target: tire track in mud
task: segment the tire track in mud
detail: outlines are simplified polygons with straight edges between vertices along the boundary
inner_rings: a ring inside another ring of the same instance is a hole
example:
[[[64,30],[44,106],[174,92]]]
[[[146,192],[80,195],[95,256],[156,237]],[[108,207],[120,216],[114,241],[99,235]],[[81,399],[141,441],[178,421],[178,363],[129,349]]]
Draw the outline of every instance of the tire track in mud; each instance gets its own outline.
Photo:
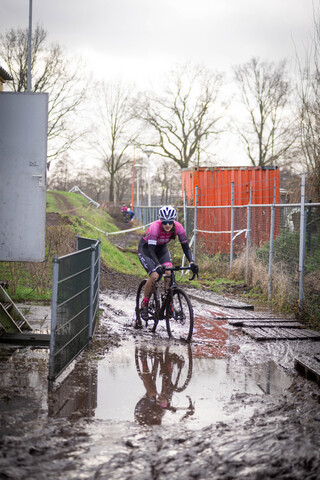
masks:
[[[138,480],[155,478],[159,480],[200,478],[206,480],[244,479],[249,480],[278,478],[290,480],[315,479],[320,477],[320,455],[318,446],[320,442],[320,394],[317,386],[293,374],[291,388],[277,394],[235,389],[224,403],[224,407],[221,411],[224,415],[202,428],[193,428],[181,422],[150,427],[138,425],[133,419],[126,421],[114,421],[95,418],[90,397],[91,416],[83,416],[77,411],[65,418],[42,417],[41,421],[35,417],[19,416],[18,421],[14,421],[13,414],[1,419],[2,428],[7,423],[6,435],[1,434],[0,471],[5,478],[34,478],[40,480],[61,478],[62,472],[64,480],[79,478]],[[250,382],[248,366],[258,367],[267,360],[277,362],[282,356],[287,364],[294,347],[292,343],[276,342],[260,344],[242,335],[231,339],[239,348],[237,352],[229,352],[229,375],[224,383],[216,383],[219,371],[212,369],[206,385],[218,388],[218,396],[224,396],[224,388],[231,385],[242,375]],[[124,295],[107,291],[102,294],[101,303],[102,308],[101,329],[107,331],[111,339],[117,336],[117,340],[105,354],[105,358],[130,338],[135,342],[153,346],[171,344],[170,340],[147,332],[134,330],[129,323],[134,310],[135,295],[126,291]],[[196,315],[203,315],[208,321],[222,325],[223,321],[217,319],[222,313],[220,307],[216,309],[194,302]],[[206,358],[195,358],[193,373],[195,379],[200,376],[200,368],[207,370]],[[89,368],[98,360],[88,355],[87,360]],[[208,408],[213,411],[217,410],[217,406],[213,401]],[[115,393],[109,388],[106,395],[111,398]],[[132,390],[128,381],[128,401]],[[200,405],[200,397],[195,404],[196,410]],[[297,341],[295,348],[301,348],[302,344]],[[80,388],[76,383],[73,392]],[[242,411],[252,413],[242,416]],[[233,333],[240,330],[232,327]],[[111,365],[115,372],[118,366]],[[192,349],[198,346],[195,341]],[[85,377],[84,384],[89,388]]]

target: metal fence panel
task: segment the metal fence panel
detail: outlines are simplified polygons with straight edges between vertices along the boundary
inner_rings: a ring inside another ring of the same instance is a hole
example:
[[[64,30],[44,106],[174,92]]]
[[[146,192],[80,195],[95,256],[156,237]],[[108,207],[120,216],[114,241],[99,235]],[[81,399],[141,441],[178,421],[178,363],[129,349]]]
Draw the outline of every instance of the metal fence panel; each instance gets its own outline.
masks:
[[[83,248],[66,256],[54,259],[52,300],[50,353],[49,366],[49,380],[53,382],[88,344],[95,328],[99,305],[100,255],[100,241],[78,237],[78,247]]]
[[[315,318],[319,316],[320,304],[320,298],[319,294],[320,288],[320,227],[320,206],[310,206],[306,205],[306,234],[305,257],[305,267],[304,290],[304,309],[308,311],[311,317]]]
[[[135,214],[135,216],[143,226],[153,222],[154,221],[158,220],[158,214],[160,207],[161,206],[153,206],[149,207],[141,206],[135,206],[134,210]]]
[[[90,335],[91,338],[94,333],[98,316],[99,304],[100,275],[100,252],[101,244],[100,240],[95,240],[83,237],[77,236],[77,249],[79,250],[84,249],[90,247],[93,249],[93,257],[92,264],[93,268],[92,277],[92,325]]]

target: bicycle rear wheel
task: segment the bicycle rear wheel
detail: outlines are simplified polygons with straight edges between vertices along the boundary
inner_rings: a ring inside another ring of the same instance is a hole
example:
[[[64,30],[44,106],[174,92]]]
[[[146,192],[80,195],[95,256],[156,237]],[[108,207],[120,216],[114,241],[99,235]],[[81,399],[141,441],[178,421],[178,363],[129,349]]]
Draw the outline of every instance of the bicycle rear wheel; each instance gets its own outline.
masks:
[[[191,302],[186,293],[181,288],[174,288],[172,294],[168,298],[166,313],[166,321],[167,331],[170,338],[173,338],[187,342],[190,342],[192,337],[194,320],[193,317],[193,310]]]
[[[159,303],[158,298],[155,291],[151,296],[148,306],[148,319],[143,319],[141,315],[141,304],[144,297],[144,291],[145,285],[147,281],[145,278],[139,285],[137,292],[136,301],[136,321],[135,328],[142,328],[144,321],[146,326],[146,327],[151,326],[152,333],[156,330],[158,322]]]

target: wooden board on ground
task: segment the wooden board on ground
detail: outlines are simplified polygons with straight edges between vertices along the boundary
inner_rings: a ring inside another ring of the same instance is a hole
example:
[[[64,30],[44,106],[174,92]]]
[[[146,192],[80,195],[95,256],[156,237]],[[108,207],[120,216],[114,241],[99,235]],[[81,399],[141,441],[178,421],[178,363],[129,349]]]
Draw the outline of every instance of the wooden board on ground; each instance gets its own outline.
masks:
[[[258,323],[265,326],[276,324],[284,323],[288,325],[293,325],[302,326],[302,324],[298,322],[293,318],[284,318],[268,317],[236,318],[230,318],[229,316],[228,321],[229,325],[233,325],[235,327],[248,327],[254,324]],[[257,324],[253,326],[258,326]]]
[[[187,291],[189,298],[193,300],[209,305],[218,306],[224,308],[232,309],[249,310],[254,310],[254,306],[246,303],[216,295],[212,294],[210,299],[206,296],[200,297],[189,291]]]
[[[311,330],[298,328],[277,328],[275,327],[271,328],[255,327],[257,328],[249,327],[247,328],[243,328],[243,332],[248,335],[252,338],[258,341],[275,340],[320,340],[320,334],[317,332]]]
[[[320,385],[320,361],[317,359],[320,359],[320,354],[312,356],[313,355],[302,355],[296,358],[295,358],[294,362],[296,370],[306,378],[315,381]]]
[[[305,328],[305,326],[299,322],[292,320],[272,318],[270,319],[265,319],[253,318],[251,319],[243,320],[232,319],[228,320],[228,323],[233,326],[244,327],[265,327],[274,328],[278,327],[295,328]]]
[[[0,336],[0,344],[3,343],[23,346],[28,345],[49,348],[50,342],[50,334],[46,334],[24,333],[2,333]]]

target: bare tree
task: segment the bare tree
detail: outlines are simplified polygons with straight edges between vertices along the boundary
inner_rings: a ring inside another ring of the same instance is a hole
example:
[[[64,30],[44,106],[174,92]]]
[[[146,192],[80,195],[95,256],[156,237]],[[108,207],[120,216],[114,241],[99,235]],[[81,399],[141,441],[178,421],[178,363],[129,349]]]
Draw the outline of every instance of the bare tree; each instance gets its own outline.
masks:
[[[222,76],[218,74],[213,74],[203,68],[184,65],[177,67],[169,76],[164,94],[160,95],[152,92],[143,94],[140,99],[139,106],[136,110],[136,117],[142,120],[145,129],[143,133],[144,137],[150,140],[139,141],[141,147],[152,149],[154,153],[164,158],[172,160],[181,168],[186,168],[192,165],[200,165],[200,154],[205,151],[218,133],[218,125],[224,113],[224,109],[218,107],[219,94],[222,83]]]
[[[134,144],[134,137],[131,133],[132,112],[131,114],[132,90],[130,86],[125,86],[120,82],[103,85],[102,92],[102,98],[100,106],[100,116],[101,124],[97,129],[97,134],[94,141],[95,147],[97,150],[109,177],[109,202],[115,202],[116,198],[116,177],[122,169],[128,167],[132,160],[126,153],[127,149]]]
[[[173,197],[177,197],[181,191],[181,177],[174,166],[174,162],[170,161],[162,161],[158,166],[156,176],[153,177],[153,184],[159,187],[161,198],[161,204],[168,204]]]
[[[99,203],[101,203],[102,196],[106,191],[106,187],[108,182],[107,180],[106,173],[104,169],[94,169],[93,171],[94,173],[88,171],[85,176],[86,182],[85,186],[88,191],[90,196]]]
[[[115,181],[117,196],[117,202],[121,202],[125,200],[130,204],[132,192],[132,170],[129,168],[125,169],[123,169],[118,171],[115,177]]]
[[[48,188],[52,190],[56,189],[58,190],[67,191],[74,186],[74,164],[67,152],[58,158],[53,167],[50,171],[50,176],[48,176]]]
[[[320,33],[319,10],[314,13],[314,33],[312,47],[307,51],[305,63],[303,67],[300,66],[300,82],[298,86],[299,103],[301,151],[303,159],[302,163],[308,175],[309,195],[315,201],[320,201]]]
[[[32,61],[31,65],[32,87],[32,92],[49,92],[48,131],[48,164],[68,150],[83,134],[83,128],[71,128],[75,118],[74,115],[85,99],[87,89],[87,85],[79,62],[70,61],[62,49],[58,44],[46,46],[47,32],[41,27],[37,25],[32,34]],[[14,91],[19,92],[27,91],[28,45],[28,29],[17,28],[9,30],[5,34],[0,36],[0,59],[14,80],[7,85]]]
[[[248,122],[238,129],[240,137],[244,143],[247,154],[253,166],[262,167],[275,165],[279,160],[284,160],[295,140],[290,123],[286,117],[290,89],[290,85],[286,78],[286,64],[284,60],[277,64],[270,62],[264,62],[254,57],[250,62],[234,67],[235,79],[240,91],[241,100],[248,114]]]

